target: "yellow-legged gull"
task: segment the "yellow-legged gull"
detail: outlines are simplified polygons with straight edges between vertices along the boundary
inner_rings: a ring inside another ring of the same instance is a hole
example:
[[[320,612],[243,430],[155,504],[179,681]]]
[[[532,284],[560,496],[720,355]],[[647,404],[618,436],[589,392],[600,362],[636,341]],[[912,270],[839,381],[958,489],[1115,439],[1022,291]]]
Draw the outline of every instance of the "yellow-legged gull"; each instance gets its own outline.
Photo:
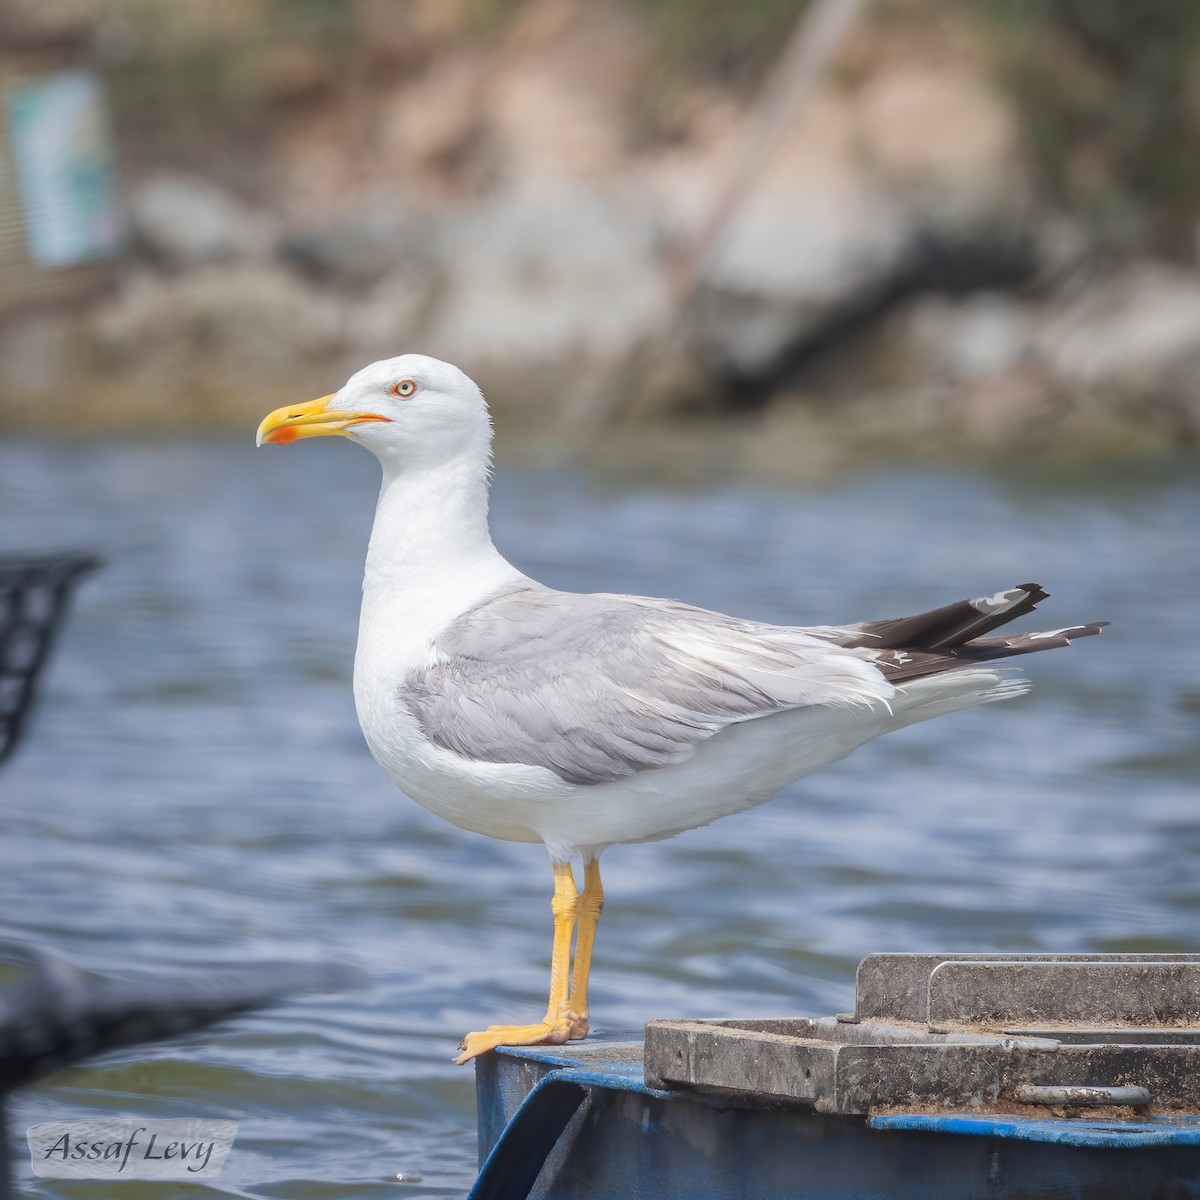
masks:
[[[552,858],[554,934],[549,1005],[542,1021],[467,1034],[458,1062],[503,1044],[559,1043],[587,1035],[589,967],[603,896],[597,859],[608,845],[666,837],[769,800],[789,783],[837,760],[882,733],[967,707],[1017,695],[1027,686],[984,664],[1098,633],[1103,621],[1049,632],[989,637],[990,632],[1033,609],[1047,593],[1030,583],[911,617],[833,627],[781,627],[743,620],[672,601],[624,595],[563,593],[529,579],[503,558],[490,540],[488,508],[492,429],[483,394],[464,372],[419,354],[373,363],[353,376],[338,393],[270,413],[258,428],[259,445],[340,433],[370,449],[382,463],[383,481],[367,556],[354,685],[359,721],[374,757],[409,797],[458,826],[497,838],[545,844]],[[583,890],[576,889],[572,858],[583,861]]]

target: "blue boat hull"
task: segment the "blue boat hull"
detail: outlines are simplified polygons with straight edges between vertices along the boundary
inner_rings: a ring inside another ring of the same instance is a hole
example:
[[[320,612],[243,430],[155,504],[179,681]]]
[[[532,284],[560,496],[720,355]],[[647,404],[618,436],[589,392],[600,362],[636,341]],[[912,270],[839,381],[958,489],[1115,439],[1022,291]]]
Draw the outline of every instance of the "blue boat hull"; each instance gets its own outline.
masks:
[[[471,1200],[516,1200],[529,1194],[547,1200],[735,1200],[1193,1200],[1200,1200],[1200,1119],[1162,1118],[1125,1122],[927,1113],[868,1118],[834,1117],[737,1098],[652,1090],[642,1080],[640,1041],[596,1041],[570,1047],[505,1049],[480,1059],[477,1068],[481,1172]]]

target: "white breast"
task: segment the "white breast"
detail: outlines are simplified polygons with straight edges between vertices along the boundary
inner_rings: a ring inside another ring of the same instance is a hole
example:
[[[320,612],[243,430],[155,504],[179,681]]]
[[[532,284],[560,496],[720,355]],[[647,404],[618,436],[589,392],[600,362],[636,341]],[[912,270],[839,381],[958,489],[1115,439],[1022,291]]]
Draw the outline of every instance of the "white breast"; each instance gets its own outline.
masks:
[[[365,583],[354,674],[354,693],[359,722],[372,755],[408,797],[459,827],[500,839],[536,842],[548,807],[560,801],[574,789],[547,770],[518,764],[473,763],[428,741],[399,697],[401,684],[411,671],[429,666],[436,659],[435,638],[449,622],[501,588],[524,577],[498,555],[428,577],[380,580],[369,575]]]

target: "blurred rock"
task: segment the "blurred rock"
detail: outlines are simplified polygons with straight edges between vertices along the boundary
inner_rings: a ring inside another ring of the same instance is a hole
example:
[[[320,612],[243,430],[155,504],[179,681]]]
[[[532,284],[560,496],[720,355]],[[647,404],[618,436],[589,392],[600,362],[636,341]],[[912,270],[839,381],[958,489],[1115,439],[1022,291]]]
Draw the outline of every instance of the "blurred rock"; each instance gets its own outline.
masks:
[[[394,0],[355,0],[354,7],[360,26],[372,42],[388,41],[400,32],[420,45],[445,42],[461,34],[479,20],[480,6],[476,0],[409,0],[398,6]]]
[[[354,298],[346,307],[344,349],[340,365],[333,370],[345,376],[369,362],[409,351],[427,352],[430,317],[436,305],[441,286],[441,275],[399,266],[384,276],[368,291]]]
[[[921,223],[968,219],[996,208],[1026,208],[1030,202],[1029,185],[1019,148],[1019,134],[1015,115],[983,71],[966,63],[903,62],[881,69],[867,80],[853,101],[859,142],[865,164],[882,187],[920,216]]]
[[[347,218],[311,232],[287,236],[278,244],[281,257],[317,283],[359,288],[372,285],[398,267],[425,278],[435,269],[439,258],[440,229],[431,218],[392,207],[371,206]]]
[[[956,302],[941,298],[927,298],[913,304],[906,316],[910,345],[919,361],[919,368],[956,381],[973,382],[1003,374],[1029,360],[1035,349],[1036,321],[1028,306],[1002,295],[983,293]]]
[[[488,124],[504,169],[503,184],[514,189],[579,180],[611,179],[630,165],[630,107],[644,48],[637,29],[621,5],[582,4],[574,0],[533,0],[522,6],[503,48],[502,67],[492,72],[488,81]]]
[[[96,312],[90,327],[95,353],[104,372],[121,376],[131,394],[139,396],[138,417],[148,425],[182,423],[190,403],[204,397],[212,413],[241,416],[241,405],[246,393],[309,392],[316,383],[311,376],[344,348],[348,313],[335,295],[299,285],[283,266],[267,262],[215,265],[171,275],[142,270],[127,280],[115,299]],[[183,406],[172,418],[173,406]]]
[[[957,301],[927,298],[912,304],[896,321],[901,351],[894,364],[888,422],[904,427],[932,415],[941,436],[971,444],[999,446],[1051,441],[1084,452],[1099,449],[1152,449],[1200,442],[1200,277],[1194,272],[1144,262],[1075,280],[1070,287],[1021,299],[982,294]]]
[[[201,175],[161,170],[130,190],[132,225],[143,254],[95,311],[17,322],[0,329],[0,414],[31,425],[58,418],[29,396],[79,396],[89,415],[101,412],[97,389],[108,388],[110,420],[188,427],[195,403],[244,423],[275,395],[318,394],[370,359],[415,349],[457,361],[479,379],[498,409],[585,430],[683,412],[771,404],[765,419],[806,407],[805,426],[853,427],[855,447],[879,430],[889,454],[902,444],[1012,444],[1056,429],[1160,423],[1162,429],[1200,431],[1200,274],[1131,260],[1095,265],[1082,220],[1054,213],[1032,184],[1012,99],[997,88],[991,35],[953,3],[871,6],[759,174],[744,173],[745,152],[765,129],[751,89],[677,70],[642,7],[556,0],[480,6],[475,0],[358,0],[280,18],[270,0],[233,4],[186,0],[178,20],[237,69],[199,82],[170,73],[156,84],[200,107],[203,95],[253,118],[183,145],[160,136],[134,145],[134,169],[153,168],[155,154],[217,173],[262,200],[257,210]],[[100,0],[69,0],[111,10],[117,58],[167,52],[169,31]],[[733,190],[728,224],[669,281],[667,246],[688,247]],[[683,311],[675,311],[670,285],[682,277],[698,283]]]
[[[76,386],[75,372],[80,353],[79,321],[65,313],[36,313],[0,324],[0,374],[5,399],[10,398],[11,411],[35,425],[38,411],[51,414],[51,428],[65,415],[55,400]]]
[[[437,171],[457,172],[467,165],[466,159],[481,153],[486,110],[486,74],[483,63],[477,55],[463,53],[445,56],[411,83],[383,100],[380,135],[383,151],[398,164],[407,177],[414,167],[424,172]],[[469,166],[475,178],[483,177],[487,163],[473,162]]]
[[[646,328],[661,318],[666,294],[657,261],[655,212],[641,197],[620,192],[562,186],[502,194],[478,208],[463,210],[444,226],[447,272],[428,339],[431,354],[470,364],[491,378],[538,379],[538,385],[511,389],[527,404],[539,403],[560,409],[577,389],[580,361],[611,361],[629,349]]]
[[[1145,262],[1095,282],[1077,296],[1046,314],[1040,328],[1038,347],[1048,366],[1067,384],[1092,386],[1099,385],[1139,390],[1165,389],[1196,378],[1200,367],[1200,276],[1194,271]]]
[[[172,173],[156,175],[134,187],[129,194],[129,210],[133,234],[139,246],[158,262],[175,267],[191,267],[260,253],[266,245],[265,221],[230,193],[209,180],[196,176]]]
[[[832,75],[802,105],[761,177],[739,181],[739,145],[756,137],[756,114],[749,110],[722,143],[708,141],[695,152],[711,158],[704,171],[692,171],[693,196],[680,202],[668,185],[666,202],[681,228],[704,228],[704,211],[732,186],[745,189],[700,273],[694,336],[695,352],[740,386],[769,385],[812,349],[829,347],[875,322],[914,293],[1012,286],[1038,270],[1041,247],[1014,113],[993,83],[973,28],[948,11],[918,33],[902,20],[865,22],[844,54],[846,72]],[[1011,263],[1000,261],[1007,249],[1018,252]]]
[[[256,75],[257,87],[261,94],[278,103],[310,103],[329,93],[337,83],[333,62],[312,46],[299,41],[281,42],[263,47],[259,57]]]
[[[877,187],[856,157],[850,110],[842,99],[830,94],[809,105],[709,257],[700,274],[695,332],[698,353],[725,371],[748,378],[769,373],[787,346],[815,329],[854,296],[871,291],[888,277],[905,252],[907,228],[902,210]],[[721,167],[710,176],[710,192],[720,187]]]
[[[1008,244],[1041,253],[1029,236],[1029,195],[1018,153],[1015,121],[982,74],[961,66],[931,74],[926,65],[902,62],[869,78],[862,87],[828,86],[803,109],[762,178],[757,180],[701,273],[696,326],[697,351],[733,378],[768,378],[793,346],[835,340],[841,327],[855,325],[912,291],[945,287],[962,290],[998,282],[995,254],[974,253],[972,247],[991,247],[1001,229]],[[978,344],[986,320],[999,338],[998,316],[979,311],[972,339]],[[708,191],[716,195],[724,168],[714,168]],[[1021,273],[1036,271],[1036,264],[1022,261]]]

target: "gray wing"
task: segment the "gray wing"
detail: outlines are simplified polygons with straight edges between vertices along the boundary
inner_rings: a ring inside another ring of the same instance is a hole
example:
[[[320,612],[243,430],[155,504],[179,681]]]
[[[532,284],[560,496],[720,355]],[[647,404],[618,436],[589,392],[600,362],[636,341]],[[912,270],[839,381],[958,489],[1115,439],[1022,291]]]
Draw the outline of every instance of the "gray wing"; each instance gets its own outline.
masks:
[[[598,784],[687,759],[700,743],[731,724],[803,706],[884,702],[892,689],[872,663],[873,653],[832,644],[846,630],[802,629],[755,624],[673,602],[622,596],[570,594],[529,585],[493,597],[456,620],[435,642],[435,663],[407,676],[398,695],[432,742],[475,761],[543,766],[573,784]]]

